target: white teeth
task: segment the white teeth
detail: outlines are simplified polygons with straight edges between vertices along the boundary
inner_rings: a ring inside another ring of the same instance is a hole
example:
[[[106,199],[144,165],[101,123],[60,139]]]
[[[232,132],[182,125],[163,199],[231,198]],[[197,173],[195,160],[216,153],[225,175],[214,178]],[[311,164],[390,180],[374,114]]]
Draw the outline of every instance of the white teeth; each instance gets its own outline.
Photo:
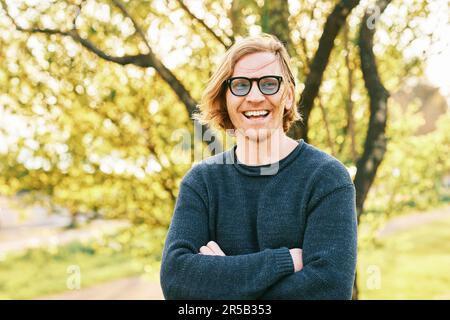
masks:
[[[259,111],[248,111],[244,112],[244,115],[248,117],[251,116],[264,116],[268,114],[270,112],[266,110],[261,110]]]

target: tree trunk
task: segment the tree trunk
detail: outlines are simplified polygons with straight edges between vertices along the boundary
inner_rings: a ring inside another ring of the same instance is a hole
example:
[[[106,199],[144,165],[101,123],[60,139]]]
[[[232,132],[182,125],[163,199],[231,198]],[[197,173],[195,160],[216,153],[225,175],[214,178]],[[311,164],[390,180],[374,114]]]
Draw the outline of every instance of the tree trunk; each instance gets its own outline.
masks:
[[[309,69],[310,70],[305,82],[305,87],[298,105],[299,110],[303,118],[302,122],[298,121],[294,127],[290,130],[289,135],[296,139],[302,138],[308,143],[308,120],[313,107],[315,98],[317,97],[320,85],[322,81],[323,74],[327,65],[332,50],[334,46],[334,42],[347,17],[353,9],[359,2],[359,0],[343,0],[337,4],[331,13],[328,17],[324,27],[322,35],[320,39],[318,48],[315,54]]]
[[[375,9],[369,9],[366,11],[361,24],[358,44],[360,49],[361,67],[366,88],[368,92],[370,100],[370,115],[368,129],[364,146],[364,150],[363,154],[357,163],[357,171],[354,182],[356,190],[356,205],[358,224],[363,210],[364,201],[373,182],[378,168],[383,159],[386,149],[386,141],[385,130],[387,119],[387,102],[389,94],[381,82],[377,69],[375,56],[373,50],[373,39],[375,31],[375,25],[373,19],[373,12],[379,13],[377,19],[385,9],[391,0],[378,0]],[[353,295],[353,299],[358,299],[358,289],[357,282],[355,279]]]
[[[234,37],[242,35],[244,35],[247,33],[247,29],[245,23],[243,23],[242,14],[243,5],[243,1],[241,0],[232,0],[231,8],[229,9],[227,13],[228,17],[230,20]]]
[[[290,35],[289,20],[290,15],[287,1],[265,1],[263,7],[261,11],[261,26],[263,32],[275,35],[285,46],[290,56],[293,57],[296,55]]]

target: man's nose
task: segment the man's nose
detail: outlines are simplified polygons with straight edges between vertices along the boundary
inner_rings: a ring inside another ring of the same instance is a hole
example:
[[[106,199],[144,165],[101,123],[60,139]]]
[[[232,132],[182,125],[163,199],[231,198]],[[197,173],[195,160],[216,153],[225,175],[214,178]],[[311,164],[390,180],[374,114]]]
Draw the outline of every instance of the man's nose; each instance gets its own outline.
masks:
[[[261,92],[258,87],[258,86],[257,82],[253,82],[253,84],[250,91],[246,97],[246,100],[250,102],[259,102],[264,101],[265,97]]]

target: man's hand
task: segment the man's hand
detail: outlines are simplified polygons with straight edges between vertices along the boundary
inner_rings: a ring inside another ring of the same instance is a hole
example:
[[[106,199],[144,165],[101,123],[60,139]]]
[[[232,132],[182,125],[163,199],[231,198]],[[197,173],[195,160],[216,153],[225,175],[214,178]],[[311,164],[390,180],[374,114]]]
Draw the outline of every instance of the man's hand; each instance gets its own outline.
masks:
[[[296,272],[300,271],[303,267],[302,253],[302,249],[298,248],[292,248],[294,249],[290,249],[290,253],[293,260],[294,266],[294,271]]]
[[[211,241],[205,246],[201,246],[199,254],[208,255],[222,256],[226,256],[217,243],[213,241]],[[294,267],[295,272],[296,272],[300,271],[303,267],[302,253],[302,249],[298,248],[294,248],[289,250],[292,258],[293,259]]]
[[[212,255],[225,256],[225,254],[221,249],[217,243],[213,241],[210,241],[206,246],[202,246],[199,253],[205,255]]]

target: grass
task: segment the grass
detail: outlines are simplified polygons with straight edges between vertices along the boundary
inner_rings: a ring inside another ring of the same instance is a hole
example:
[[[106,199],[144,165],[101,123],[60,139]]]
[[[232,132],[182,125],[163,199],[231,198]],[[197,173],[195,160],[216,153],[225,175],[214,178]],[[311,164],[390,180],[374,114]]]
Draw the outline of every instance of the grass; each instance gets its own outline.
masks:
[[[76,273],[78,268],[80,276],[80,289],[106,281],[142,274],[142,268],[140,264],[134,262],[130,256],[122,252],[108,252],[96,249],[88,244],[73,243],[62,247],[56,251],[40,249],[34,249],[18,255],[8,256],[0,261],[0,299],[30,299],[65,292],[76,284]]]
[[[450,218],[448,218],[393,234],[378,240],[373,246],[366,243],[358,249],[358,272],[360,299],[450,299]],[[70,280],[73,275],[70,271],[70,266],[79,266],[81,277],[81,289],[97,284],[121,278],[143,274],[142,264],[135,261],[130,255],[120,251],[109,250],[108,252],[90,244],[73,243],[59,248],[55,251],[44,249],[33,249],[21,254],[12,255],[0,260],[0,299],[30,299],[67,292]],[[147,265],[146,273],[157,274],[154,267],[151,271]]]
[[[358,271],[360,294],[360,299],[450,299],[450,218],[447,218],[393,234],[381,239],[377,245],[359,249],[358,264]]]

